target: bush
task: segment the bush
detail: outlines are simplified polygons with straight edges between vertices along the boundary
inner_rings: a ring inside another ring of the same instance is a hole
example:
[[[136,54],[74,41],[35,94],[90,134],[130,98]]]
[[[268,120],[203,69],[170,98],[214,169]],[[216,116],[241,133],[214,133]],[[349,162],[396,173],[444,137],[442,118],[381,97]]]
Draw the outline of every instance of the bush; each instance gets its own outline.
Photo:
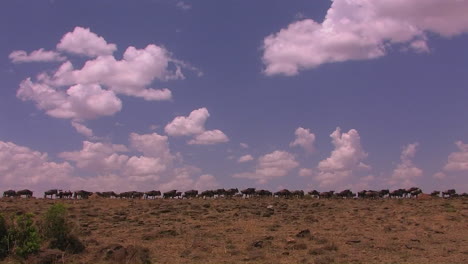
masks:
[[[76,236],[72,234],[72,227],[71,223],[67,219],[67,209],[63,204],[57,203],[50,207],[46,213],[43,220],[43,234],[46,239],[50,240],[49,248],[56,248],[64,251],[68,251],[72,253],[79,253],[84,250],[84,246],[81,242]]]
[[[0,261],[8,255],[9,247],[9,237],[8,230],[5,219],[4,218],[1,214],[0,217]]]
[[[17,217],[10,232],[10,234],[13,244],[14,251],[17,255],[22,257],[26,257],[31,254],[39,252],[41,240],[38,232],[32,220],[33,216],[32,214],[25,214]]]

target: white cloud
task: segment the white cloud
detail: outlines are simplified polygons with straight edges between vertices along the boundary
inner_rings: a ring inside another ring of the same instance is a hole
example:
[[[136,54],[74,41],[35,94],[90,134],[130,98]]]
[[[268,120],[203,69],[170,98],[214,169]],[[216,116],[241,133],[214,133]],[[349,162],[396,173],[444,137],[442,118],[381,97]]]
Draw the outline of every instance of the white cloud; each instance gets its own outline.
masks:
[[[286,28],[265,38],[263,60],[266,66],[264,74],[271,75],[277,74],[292,75],[298,74],[300,70],[313,68],[325,63],[339,62],[351,60],[359,60],[372,59],[384,56],[387,52],[387,47],[393,44],[401,44],[420,52],[430,51],[427,44],[427,31],[446,37],[458,35],[468,31],[468,1],[455,0],[334,0],[323,22],[319,23],[310,19],[306,19],[292,23]]]
[[[460,141],[454,142],[459,150],[460,151],[451,153],[448,157],[448,160],[445,166],[444,165],[444,170],[448,172],[464,171],[468,171],[468,144],[464,144],[464,143]]]
[[[32,186],[46,188],[47,185],[54,186],[68,182],[70,176],[73,171],[73,167],[67,162],[58,163],[50,161],[47,154],[32,150],[26,147],[19,146],[11,142],[6,142],[0,141],[0,185],[6,188],[20,189],[25,188],[31,188]]]
[[[240,143],[240,147],[245,149],[250,147],[249,146],[249,145],[245,143]]]
[[[243,163],[254,160],[253,156],[249,154],[241,156],[238,160],[238,163]]]
[[[200,134],[195,136],[195,138],[189,141],[188,144],[193,145],[211,145],[220,143],[224,143],[229,141],[229,139],[222,131],[218,130],[209,130],[211,131],[206,131]]]
[[[419,144],[417,143],[412,143],[403,148],[400,158],[401,161],[394,170],[389,180],[389,184],[396,187],[402,187],[407,188],[415,185],[414,180],[422,176],[424,172],[419,168],[415,166],[412,160],[414,158]]]
[[[142,135],[135,133],[130,133],[130,146],[135,149],[142,153],[146,156],[151,157],[156,157],[160,158],[163,162],[167,163],[171,163],[175,158],[171,153],[169,148],[168,137],[159,135],[156,133]]]
[[[73,120],[71,124],[75,128],[77,132],[89,138],[94,138],[93,132],[92,129],[89,128],[83,124],[77,121]]]
[[[202,175],[196,180],[195,185],[194,184],[196,190],[203,190],[214,189],[220,186],[215,176],[209,174],[205,174],[203,175]]]
[[[166,133],[171,136],[188,136],[202,134],[205,130],[204,126],[207,119],[210,115],[206,108],[201,108],[191,112],[188,117],[180,116],[176,117],[173,121],[166,125],[165,130]]]
[[[291,148],[292,147],[299,146],[303,148],[308,152],[313,152],[314,150],[315,134],[311,133],[309,129],[305,129],[301,127],[300,127],[296,129],[295,134],[296,137],[294,141],[290,143]]]
[[[128,148],[124,145],[112,144],[97,142],[95,143],[87,141],[83,141],[82,149],[79,151],[67,152],[63,152],[59,154],[60,157],[66,160],[74,162],[78,168],[99,173],[103,173],[113,171],[120,171],[129,159],[129,156],[118,154],[124,152],[128,152]]]
[[[228,142],[229,138],[220,130],[216,129],[207,131],[205,129],[205,123],[210,115],[206,108],[201,108],[193,111],[187,117],[183,116],[179,116],[175,118],[169,123],[165,127],[165,131],[168,135],[173,136],[194,136],[194,138],[188,141],[188,144],[193,145],[209,145]]]
[[[232,175],[235,178],[244,178],[256,180],[260,184],[265,184],[270,180],[276,178],[283,177],[289,174],[291,170],[299,166],[299,163],[295,159],[294,155],[290,153],[283,151],[278,150],[260,157],[257,162],[256,168],[254,172],[241,173]]]
[[[62,56],[57,52],[53,51],[45,51],[45,50],[41,48],[41,49],[33,51],[29,54],[27,54],[27,52],[23,50],[16,50],[10,53],[9,57],[13,63],[17,63],[38,62],[45,62],[64,61],[66,58]]]
[[[444,173],[442,172],[438,172],[434,174],[433,177],[435,179],[442,180],[446,178],[448,176]]]
[[[59,44],[57,44],[57,49],[61,51],[72,53],[72,54],[83,55],[90,57],[94,57],[104,55],[111,55],[117,48],[115,44],[108,44],[105,39],[92,32],[91,32],[89,28],[75,27],[74,31],[66,33],[62,38]]]
[[[172,58],[167,50],[154,44],[149,44],[145,49],[138,49],[131,46],[127,48],[123,55],[122,60],[118,60],[113,56],[100,56],[85,63],[82,69],[74,70],[73,65],[69,62],[64,63],[54,75],[50,82],[57,86],[63,86],[72,85],[77,83],[84,84],[98,83],[117,93],[142,98],[146,100],[153,100],[158,101],[171,99],[172,95],[169,89],[159,89],[148,88],[155,79],[163,81],[184,78],[180,68],[181,64]],[[177,68],[174,72],[168,69],[171,63]]]
[[[309,177],[313,176],[313,170],[308,168],[301,168],[299,171],[299,176],[302,177]]]
[[[187,11],[185,10],[189,10],[193,7],[190,4],[186,3],[183,1],[178,1],[176,5],[178,8]]]
[[[349,130],[347,133],[341,133],[341,129],[337,128],[330,136],[332,139],[332,143],[335,148],[327,159],[320,161],[317,167],[318,173],[315,178],[321,187],[328,186],[332,186],[338,183],[342,184],[347,179],[353,176],[353,172],[360,169],[371,168],[362,162],[368,155],[363,149],[361,145],[359,133],[354,129]]]
[[[58,90],[45,84],[39,83],[33,83],[29,78],[20,83],[20,87],[17,92],[17,97],[24,101],[28,100],[36,102],[37,108],[45,111],[49,115],[56,118],[77,119],[83,120],[86,119],[94,119],[99,117],[112,115],[121,110],[122,106],[122,102],[115,95],[112,91],[103,90],[98,84],[82,85],[78,84],[69,88],[65,91]]]

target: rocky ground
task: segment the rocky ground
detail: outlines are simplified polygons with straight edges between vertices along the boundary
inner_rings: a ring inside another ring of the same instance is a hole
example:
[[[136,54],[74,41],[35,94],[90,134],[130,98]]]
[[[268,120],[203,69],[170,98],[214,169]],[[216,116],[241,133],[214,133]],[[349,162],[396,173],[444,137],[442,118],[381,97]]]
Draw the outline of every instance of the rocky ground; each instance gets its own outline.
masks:
[[[388,199],[366,200],[361,199],[337,200],[260,198],[246,199],[225,199],[205,200],[201,199],[181,200],[176,199],[136,200],[103,199],[73,200],[15,199],[0,199],[0,210],[5,216],[29,212],[33,213],[38,220],[53,203],[61,202],[67,205],[70,220],[75,223],[75,231],[86,246],[85,252],[74,255],[44,249],[42,253],[29,259],[25,263],[44,263],[49,258],[60,263],[320,263],[468,263],[468,198],[447,199],[426,197],[425,199]],[[3,263],[15,263],[20,260],[10,257]]]

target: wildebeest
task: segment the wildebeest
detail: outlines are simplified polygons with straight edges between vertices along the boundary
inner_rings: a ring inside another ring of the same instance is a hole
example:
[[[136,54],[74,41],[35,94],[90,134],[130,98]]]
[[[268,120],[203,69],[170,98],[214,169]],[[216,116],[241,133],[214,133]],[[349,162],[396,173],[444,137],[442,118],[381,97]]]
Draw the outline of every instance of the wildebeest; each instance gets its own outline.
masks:
[[[16,191],[12,190],[6,190],[8,191],[4,191],[3,196],[4,197],[15,197],[16,195]]]
[[[274,193],[274,196],[281,197],[289,197],[291,196],[291,192],[287,189],[283,189]]]
[[[188,198],[193,198],[197,197],[198,193],[198,190],[191,190],[184,192],[184,193],[183,197]]]
[[[224,188],[222,189],[213,190],[214,195],[218,197],[223,196],[225,196],[226,191]]]
[[[343,198],[353,198],[355,195],[351,190],[347,189],[345,190],[344,190],[336,194],[336,196]]]
[[[61,199],[64,198],[69,199],[73,197],[73,191],[72,193],[69,189],[69,191],[65,191],[59,190],[57,194],[56,195],[57,197]]]
[[[18,197],[24,196],[23,195],[27,198],[31,198],[33,194],[33,192],[27,189],[25,189],[23,190],[17,191],[16,194]]]
[[[433,197],[439,197],[440,195],[440,191],[433,191],[430,195]]]
[[[292,192],[291,191],[291,196],[294,197],[299,198],[303,198],[304,196],[304,191],[302,190],[296,190]]]
[[[51,200],[55,194],[55,197],[57,197],[58,191],[57,189],[50,189],[52,190],[45,191],[44,194],[44,198],[47,198],[47,196],[50,196]]]
[[[327,192],[323,192],[319,193],[319,199],[324,198],[332,198],[334,194],[334,191],[329,191]]]
[[[214,191],[212,190],[206,190],[202,192],[201,192],[200,196],[205,199],[205,198],[209,198],[214,197]]]
[[[225,196],[230,197],[232,197],[238,193],[239,193],[239,192],[238,188],[232,188],[225,191]]]
[[[262,190],[257,190],[255,191],[255,195],[259,197],[267,197],[272,196],[272,193],[270,191],[261,189]]]
[[[313,191],[309,191],[308,194],[313,197],[316,198],[320,197],[319,196],[319,192],[316,190],[311,190]]]
[[[422,190],[418,188],[413,190],[409,193],[410,197],[418,197],[420,193],[421,195],[422,191]]]
[[[386,196],[390,194],[388,193],[390,193],[388,189],[381,189],[383,190],[379,191],[379,196],[380,198],[384,198]]]
[[[389,197],[392,198],[403,198],[406,192],[406,190],[402,189],[398,189],[396,190],[395,190],[389,193]]]
[[[93,193],[94,192],[90,192],[83,190],[78,190],[80,191],[75,191],[73,194],[73,198],[76,199],[88,199]]]
[[[446,191],[443,191],[442,193],[442,197],[446,198],[444,197],[448,196],[449,198],[452,197],[456,196],[456,190],[454,189],[450,189]]]
[[[177,190],[170,190],[172,191],[164,192],[163,194],[163,198],[175,198],[177,194]]]
[[[104,198],[116,198],[117,196],[118,195],[114,192],[112,191],[108,191],[106,192],[96,192],[97,195]]]
[[[161,196],[161,192],[157,190],[153,190],[151,191],[145,192],[145,196],[144,197],[145,199],[149,199],[151,197],[152,199],[156,199],[154,198]]]
[[[256,189],[254,188],[246,188],[248,189],[241,190],[241,192],[246,198],[249,197],[253,196],[255,193]]]

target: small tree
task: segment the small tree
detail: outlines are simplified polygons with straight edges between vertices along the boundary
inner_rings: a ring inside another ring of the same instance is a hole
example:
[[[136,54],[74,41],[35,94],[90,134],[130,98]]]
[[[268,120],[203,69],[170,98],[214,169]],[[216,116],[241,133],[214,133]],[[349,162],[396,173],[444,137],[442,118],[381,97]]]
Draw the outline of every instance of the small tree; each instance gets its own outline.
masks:
[[[84,246],[83,245],[76,236],[72,234],[72,227],[71,223],[67,219],[67,208],[62,204],[59,203],[52,205],[46,213],[43,220],[43,234],[46,239],[50,240],[49,248],[56,248],[65,251],[65,250],[69,251],[73,253],[78,253],[84,250]]]
[[[22,215],[18,216],[14,222],[12,229],[10,231],[14,250],[17,255],[25,258],[26,257],[31,254],[37,253],[39,251],[41,242],[39,234],[34,224],[33,219],[33,215],[29,213]]]

